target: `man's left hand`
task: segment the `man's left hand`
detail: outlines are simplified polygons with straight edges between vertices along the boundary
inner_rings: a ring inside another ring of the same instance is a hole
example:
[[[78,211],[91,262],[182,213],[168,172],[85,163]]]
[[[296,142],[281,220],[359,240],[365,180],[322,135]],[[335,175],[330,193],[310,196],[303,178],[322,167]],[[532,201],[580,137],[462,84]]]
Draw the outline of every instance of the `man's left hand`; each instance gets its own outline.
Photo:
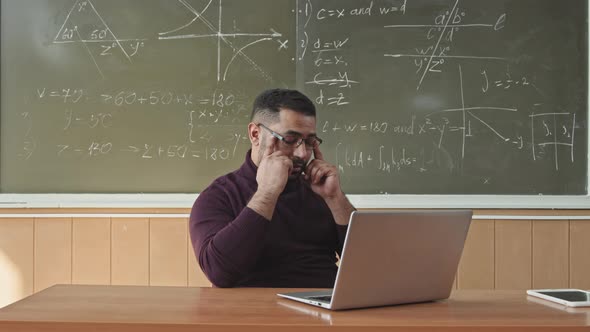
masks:
[[[305,172],[305,179],[310,183],[312,191],[321,196],[324,200],[334,198],[341,194],[338,170],[337,170],[336,166],[330,164],[324,160],[323,155],[318,146],[314,147],[314,158],[307,166]]]

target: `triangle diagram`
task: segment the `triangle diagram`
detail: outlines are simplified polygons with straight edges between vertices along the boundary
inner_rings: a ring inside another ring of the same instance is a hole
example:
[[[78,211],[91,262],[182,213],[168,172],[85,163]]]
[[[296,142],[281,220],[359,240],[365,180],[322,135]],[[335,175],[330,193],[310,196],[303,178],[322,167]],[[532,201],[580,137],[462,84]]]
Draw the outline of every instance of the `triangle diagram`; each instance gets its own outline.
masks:
[[[130,58],[128,54],[123,47],[120,42],[111,30],[95,8],[91,0],[76,0],[55,38],[53,43],[73,43],[77,42],[88,43],[96,43],[104,45],[107,44],[113,49],[120,49],[125,57]]]

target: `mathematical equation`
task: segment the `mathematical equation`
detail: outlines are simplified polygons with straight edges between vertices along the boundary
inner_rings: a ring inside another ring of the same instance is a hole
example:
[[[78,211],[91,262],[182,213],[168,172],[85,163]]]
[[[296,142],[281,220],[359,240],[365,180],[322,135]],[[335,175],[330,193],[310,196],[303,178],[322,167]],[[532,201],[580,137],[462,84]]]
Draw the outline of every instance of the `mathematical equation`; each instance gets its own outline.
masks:
[[[20,118],[24,129],[22,148],[19,157],[29,160],[40,147],[43,139],[38,138],[35,128],[35,117],[43,118],[45,130],[52,128],[51,135],[55,137],[61,137],[63,142],[51,148],[58,157],[104,157],[115,153],[132,155],[143,159],[168,158],[182,159],[227,160],[235,157],[238,146],[249,143],[243,124],[247,122],[250,112],[240,96],[230,92],[215,91],[208,95],[186,92],[162,91],[124,90],[112,92],[92,93],[87,89],[77,88],[43,88],[34,89],[34,104],[44,108],[49,105],[64,107],[52,107],[50,114],[46,111],[39,113],[30,111],[22,113]],[[120,136],[131,128],[142,126],[144,122],[154,123],[157,129],[159,118],[163,115],[159,112],[168,112],[176,128],[180,129],[173,135],[183,143],[165,145],[152,142],[136,142],[128,144],[111,140],[108,136]],[[75,143],[66,142],[74,131],[76,136]],[[86,137],[87,143],[78,143]]]
[[[524,132],[522,128],[518,128],[514,133],[508,133],[494,129],[490,122],[473,115],[466,122],[466,126],[463,126],[462,117],[457,115],[453,116],[443,112],[429,117],[418,119],[414,116],[405,123],[394,123],[383,121],[355,122],[346,122],[342,123],[325,121],[320,125],[322,135],[329,134],[337,139],[343,137],[354,137],[356,142],[371,135],[370,141],[382,142],[395,141],[398,137],[400,142],[415,141],[414,137],[428,137],[426,145],[433,146],[439,150],[454,150],[461,151],[461,159],[479,158],[477,154],[465,155],[464,151],[474,144],[496,141],[510,149],[528,154],[533,161],[550,159],[554,161],[556,170],[559,170],[559,163],[558,152],[571,156],[570,161],[574,162],[573,153],[575,146],[575,131],[579,128],[575,113],[537,113],[533,112],[529,115],[530,125],[528,132]],[[366,162],[370,162],[373,154],[365,153],[367,158]],[[363,159],[360,155],[356,164],[363,165]],[[398,165],[397,170],[403,165],[392,162],[391,165]]]
[[[159,159],[177,159],[182,160],[197,159],[211,161],[220,161],[244,157],[241,155],[236,156],[236,151],[240,143],[247,141],[247,137],[237,134],[225,140],[232,143],[224,146],[206,145],[197,151],[191,144],[173,145],[165,145],[149,143],[142,143],[134,145],[116,144],[112,142],[100,141],[92,141],[84,145],[62,144],[58,144],[55,150],[58,157],[76,157],[95,158],[106,157],[112,154],[116,153],[120,155],[125,154],[144,160]]]
[[[351,104],[349,92],[361,83],[358,78],[354,77],[351,73],[352,68],[359,65],[349,60],[350,50],[360,46],[343,32],[341,38],[334,38],[330,36],[323,36],[315,26],[325,24],[339,24],[338,22],[344,20],[348,21],[352,20],[356,21],[378,16],[382,17],[400,15],[405,15],[409,0],[403,0],[384,3],[379,3],[372,1],[364,3],[360,2],[356,5],[344,4],[330,7],[319,1],[306,0],[298,11],[304,22],[303,26],[298,27],[297,34],[301,48],[298,60],[311,62],[314,69],[311,76],[306,78],[305,84],[313,88],[314,94],[313,98],[316,104],[327,109],[336,109]],[[311,21],[312,28],[307,28]]]

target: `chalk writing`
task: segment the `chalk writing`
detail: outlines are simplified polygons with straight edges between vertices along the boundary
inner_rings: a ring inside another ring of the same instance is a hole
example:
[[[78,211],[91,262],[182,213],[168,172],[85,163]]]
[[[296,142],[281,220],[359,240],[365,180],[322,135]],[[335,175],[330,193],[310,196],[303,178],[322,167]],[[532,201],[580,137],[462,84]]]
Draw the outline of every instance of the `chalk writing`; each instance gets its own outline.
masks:
[[[460,0],[455,0],[450,9],[436,15],[431,24],[399,25],[386,25],[385,28],[392,29],[421,29],[426,31],[425,36],[426,41],[433,43],[425,48],[416,48],[416,54],[388,53],[384,54],[385,57],[398,58],[412,58],[417,68],[416,72],[419,77],[419,81],[417,85],[417,90],[420,90],[424,80],[430,73],[441,73],[449,59],[458,60],[506,60],[505,58],[496,56],[491,56],[456,54],[451,54],[453,47],[453,43],[455,36],[461,29],[472,28],[489,29],[496,31],[503,29],[506,21],[506,14],[504,13],[499,16],[494,24],[488,23],[463,23],[468,16],[467,11],[459,6]]]
[[[587,59],[586,12],[582,16],[572,3],[560,7],[548,0],[509,0],[497,2],[453,0],[288,0],[266,1],[202,0],[146,1],[136,0],[69,0],[63,5],[44,0],[25,5],[7,4],[19,16],[3,35],[3,61],[6,77],[3,91],[1,165],[5,174],[17,174],[35,188],[73,190],[85,185],[97,190],[183,192],[200,191],[217,176],[238,168],[251,145],[248,127],[255,95],[269,87],[297,88],[310,97],[317,107],[315,133],[324,140],[320,151],[339,170],[344,191],[354,194],[374,193],[575,194],[588,192],[583,180],[587,177]],[[2,177],[2,190],[19,188],[19,181]],[[90,180],[67,188],[65,182],[77,182],[74,177]],[[149,188],[155,175],[159,179]]]
[[[287,50],[288,39],[285,39],[281,33],[269,28],[270,32],[260,33],[226,33],[222,32],[223,20],[224,22],[222,0],[217,0],[218,20],[215,25],[207,20],[204,15],[208,10],[212,10],[212,0],[207,3],[203,10],[199,11],[185,0],[178,0],[194,17],[187,23],[171,30],[159,33],[158,39],[163,40],[193,39],[196,38],[217,38],[217,81],[224,81],[228,79],[228,72],[233,62],[239,57],[243,59],[267,80],[273,82],[272,78],[255,62],[243,52],[248,48],[262,42],[269,42],[276,41],[278,45],[277,51]],[[196,23],[206,26],[210,32],[209,34],[174,34]],[[223,70],[222,62],[221,44],[231,47],[233,54]],[[237,46],[234,44],[237,38],[244,39],[244,37],[254,37],[257,39],[242,46]]]
[[[35,138],[32,134],[33,124],[33,120],[32,116],[30,112],[21,112],[21,118],[25,123],[25,130],[21,148],[17,156],[26,160],[30,159],[33,154],[37,148],[37,142]]]

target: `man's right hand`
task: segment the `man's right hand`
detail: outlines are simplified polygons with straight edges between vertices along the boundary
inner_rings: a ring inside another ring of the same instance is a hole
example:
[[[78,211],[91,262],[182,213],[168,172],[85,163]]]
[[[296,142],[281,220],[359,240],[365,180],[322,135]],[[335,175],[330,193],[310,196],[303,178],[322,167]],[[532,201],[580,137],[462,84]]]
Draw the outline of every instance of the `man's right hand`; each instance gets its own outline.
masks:
[[[272,218],[277,201],[280,194],[284,189],[293,166],[292,160],[283,154],[278,148],[278,139],[273,136],[263,153],[261,161],[258,167],[256,178],[258,184],[258,188],[256,192],[248,203],[247,206],[270,221]]]
[[[292,160],[285,155],[278,148],[278,138],[271,136],[271,141],[263,152],[261,161],[257,173],[256,178],[258,185],[258,191],[265,194],[278,196],[284,189],[293,166]]]

